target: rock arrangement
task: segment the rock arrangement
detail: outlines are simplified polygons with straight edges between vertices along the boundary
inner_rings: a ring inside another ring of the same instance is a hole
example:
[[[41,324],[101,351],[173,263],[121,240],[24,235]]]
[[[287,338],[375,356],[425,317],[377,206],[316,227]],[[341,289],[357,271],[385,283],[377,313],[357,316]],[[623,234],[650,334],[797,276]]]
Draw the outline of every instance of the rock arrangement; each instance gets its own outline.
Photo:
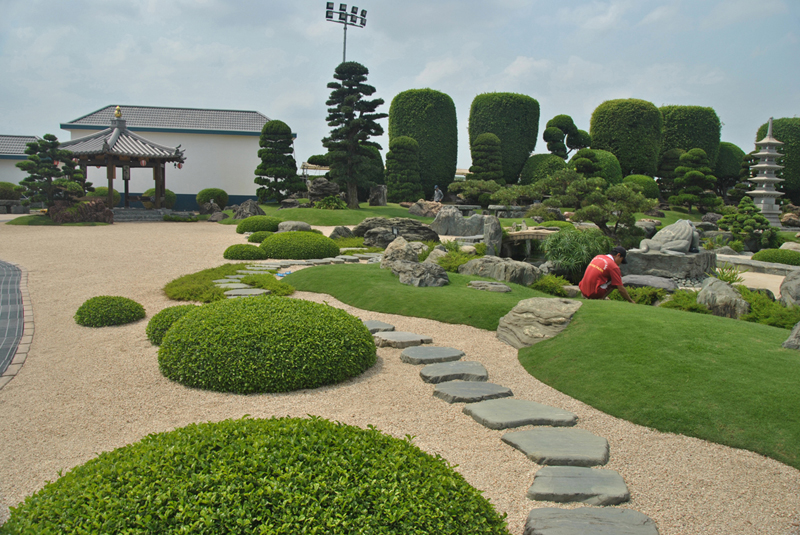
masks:
[[[248,199],[240,205],[235,205],[231,207],[234,212],[234,219],[245,219],[248,217],[256,215],[266,215],[264,211],[259,207],[257,202],[251,199]]]
[[[639,249],[631,249],[626,257],[627,263],[621,266],[622,275],[650,275],[677,280],[679,285],[692,286],[705,279],[708,272],[713,272],[716,268],[716,255],[713,251],[699,250],[699,234],[691,221],[680,220],[664,228],[649,239],[642,240]]]
[[[431,227],[417,220],[409,218],[390,218],[375,217],[366,219],[353,228],[353,235],[359,237],[365,237],[365,246],[368,231],[374,229],[385,229],[380,232],[394,234],[393,229],[397,230],[397,236],[402,236],[408,241],[440,241],[439,236]]]
[[[497,338],[517,349],[533,345],[538,342],[552,337],[561,332],[568,325],[576,311],[581,307],[582,302],[563,298],[530,298],[519,302],[508,314],[501,318],[497,330]]]
[[[449,278],[446,271],[436,263],[430,262],[418,262],[418,256],[425,245],[417,242],[410,243],[400,235],[386,247],[381,260],[381,269],[391,269],[393,274],[399,277],[400,283],[419,287],[439,287],[449,284]]]
[[[312,180],[308,181],[307,185],[308,193],[308,197],[311,203],[314,203],[326,197],[339,195],[340,191],[339,185],[334,182],[332,182],[323,177],[319,177]]]

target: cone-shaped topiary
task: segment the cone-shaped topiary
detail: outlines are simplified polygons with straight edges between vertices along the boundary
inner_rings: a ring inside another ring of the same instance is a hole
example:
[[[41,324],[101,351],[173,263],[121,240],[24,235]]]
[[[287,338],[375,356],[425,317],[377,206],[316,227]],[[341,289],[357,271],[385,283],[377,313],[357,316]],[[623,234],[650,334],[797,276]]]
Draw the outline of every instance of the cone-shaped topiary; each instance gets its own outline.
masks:
[[[143,306],[128,298],[117,296],[96,296],[83,303],[76,312],[74,319],[80,325],[91,327],[100,327],[127,324],[144,318],[146,314]]]
[[[259,143],[261,148],[257,153],[261,161],[255,171],[255,183],[261,186],[257,190],[257,195],[260,202],[272,199],[279,201],[283,200],[287,195],[305,190],[306,186],[302,177],[297,176],[297,168],[294,156],[292,129],[284,122],[277,120],[271,120],[266,123],[262,130]]]
[[[495,134],[489,133],[485,133],[476,137],[471,146],[472,165],[469,170],[471,180],[486,180],[503,181],[503,173],[501,144],[500,140]]]
[[[312,232],[292,231],[277,233],[268,237],[261,243],[260,248],[266,253],[266,258],[277,259],[316,259],[338,256],[339,248],[333,240],[323,235]]]
[[[188,313],[199,308],[195,305],[179,305],[164,309],[153,316],[148,323],[146,330],[146,335],[153,345],[159,346],[164,336],[173,323]]]
[[[229,246],[224,252],[222,256],[226,259],[235,260],[263,260],[267,257],[264,251],[258,246],[249,244],[237,244]]]

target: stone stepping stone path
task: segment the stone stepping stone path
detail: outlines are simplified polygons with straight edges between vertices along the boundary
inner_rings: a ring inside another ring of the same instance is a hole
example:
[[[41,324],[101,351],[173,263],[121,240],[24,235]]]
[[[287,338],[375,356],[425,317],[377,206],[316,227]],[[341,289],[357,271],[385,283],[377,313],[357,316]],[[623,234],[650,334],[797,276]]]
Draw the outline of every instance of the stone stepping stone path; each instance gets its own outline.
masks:
[[[418,365],[425,364],[448,362],[460,360],[465,354],[464,352],[454,348],[446,347],[410,347],[401,353],[401,361],[405,363]]]
[[[614,470],[567,466],[545,466],[536,473],[533,483],[526,494],[530,500],[558,502],[581,502],[590,505],[614,505],[628,501],[631,497],[628,488],[620,474]]]
[[[234,282],[226,281],[227,282],[214,284],[216,287],[230,290],[235,289],[242,289],[251,288],[251,286],[249,285],[238,282]]]
[[[477,382],[488,381],[488,373],[485,367],[481,364],[477,362],[461,361],[452,362],[438,363],[426,365],[420,372],[420,376],[424,382],[436,384],[456,380]]]
[[[383,322],[375,320],[367,320],[363,322],[364,324],[372,335],[378,332],[384,332],[393,331],[396,329],[393,325]]]
[[[224,277],[227,279],[238,280],[244,279],[245,275],[229,275]],[[214,281],[212,282],[216,282],[218,281]],[[223,279],[218,279],[221,280]]]
[[[323,260],[329,261],[330,264],[343,264],[346,262],[342,259],[338,258],[324,258]]]
[[[502,441],[521,451],[530,459],[540,465],[582,466],[586,467],[606,464],[609,458],[609,445],[605,438],[599,437],[584,429],[568,428],[538,428],[531,430],[511,432],[505,434],[501,437]]]
[[[533,509],[529,514],[524,528],[523,535],[659,535],[654,521],[642,513],[628,509],[584,507],[570,510],[554,508],[541,508]]]
[[[335,258],[343,260],[344,262],[351,263],[359,262],[360,260],[357,256],[351,255],[339,255],[335,257]]]
[[[429,336],[400,331],[390,331],[386,332],[379,332],[372,334],[375,342],[378,347],[383,347],[406,348],[412,346],[418,346],[424,344],[430,344],[433,340]]]
[[[485,427],[497,430],[533,425],[556,426],[574,426],[577,421],[577,416],[571,412],[531,401],[506,398],[484,401],[477,403],[469,404],[464,407],[463,412]]]
[[[471,403],[493,399],[513,396],[512,391],[506,387],[492,383],[484,382],[448,381],[449,382],[439,383],[434,390],[433,395],[449,403],[455,403],[462,402]]]
[[[233,298],[254,296],[268,294],[271,292],[268,290],[248,287],[246,288],[238,289],[234,289],[223,292],[229,298]]]

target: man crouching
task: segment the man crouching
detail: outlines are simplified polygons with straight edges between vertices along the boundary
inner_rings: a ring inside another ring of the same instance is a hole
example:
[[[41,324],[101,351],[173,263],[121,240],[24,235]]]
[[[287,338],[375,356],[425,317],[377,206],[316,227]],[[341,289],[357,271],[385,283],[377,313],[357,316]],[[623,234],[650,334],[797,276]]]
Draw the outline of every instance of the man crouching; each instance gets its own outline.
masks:
[[[613,248],[610,254],[595,256],[588,266],[582,279],[579,284],[580,291],[586,299],[604,299],[616,288],[627,301],[635,304],[622,283],[619,265],[626,263],[627,249],[618,246]]]

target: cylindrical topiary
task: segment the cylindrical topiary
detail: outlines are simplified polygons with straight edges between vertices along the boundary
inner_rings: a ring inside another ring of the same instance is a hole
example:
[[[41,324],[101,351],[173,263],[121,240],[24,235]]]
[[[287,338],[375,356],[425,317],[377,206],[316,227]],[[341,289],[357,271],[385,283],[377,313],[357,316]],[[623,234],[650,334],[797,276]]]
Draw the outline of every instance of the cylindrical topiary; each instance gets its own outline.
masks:
[[[267,258],[276,259],[316,259],[338,256],[339,248],[333,240],[323,235],[312,232],[291,231],[273,234],[264,240],[259,247],[263,250]]]
[[[372,336],[361,321],[340,309],[307,301],[268,296],[253,298],[217,301],[179,319],[165,336],[159,351],[159,365],[163,375],[186,386],[233,393],[282,392],[337,383],[360,374],[376,363],[376,351]]]
[[[532,184],[546,178],[556,172],[567,168],[567,164],[562,157],[552,154],[534,154],[528,158],[520,174],[519,182],[523,185]]]
[[[623,179],[623,183],[631,183],[639,185],[642,189],[642,192],[645,197],[652,199],[658,199],[660,193],[658,185],[654,179],[646,175],[629,175]]]
[[[273,234],[273,232],[267,231],[258,231],[252,233],[248,238],[248,242],[253,243],[258,243],[258,244],[262,243],[265,239]]]
[[[663,119],[660,110],[652,103],[637,99],[619,99],[606,101],[599,105],[592,114],[590,130],[592,141],[591,148],[605,150],[614,154],[620,163],[623,176],[631,174],[643,174],[654,177],[657,168],[661,145]]]
[[[146,335],[153,345],[160,346],[164,336],[170,327],[179,319],[188,313],[199,308],[195,305],[179,305],[164,309],[153,316],[148,323],[146,330]]]
[[[250,216],[240,221],[237,225],[236,232],[240,234],[247,232],[257,232],[261,231],[276,232],[281,221],[280,219],[268,216]]]
[[[235,244],[230,246],[224,251],[223,256],[225,259],[236,260],[262,260],[267,258],[266,254],[259,246],[248,244]]]
[[[777,149],[784,155],[778,163],[784,167],[781,172],[785,182],[782,184],[787,197],[794,204],[800,204],[800,118],[782,118],[773,120],[773,136],[784,144]],[[768,124],[764,123],[758,130],[756,137],[756,141],[763,139],[767,132]]]
[[[143,306],[128,298],[117,296],[97,296],[87,300],[79,307],[74,316],[75,321],[80,325],[90,327],[101,327],[127,324],[144,318],[146,314]]]
[[[200,191],[196,196],[196,200],[198,207],[213,200],[221,209],[224,209],[227,205],[229,197],[227,193],[223,190],[218,188],[207,188]]]
[[[178,199],[175,193],[168,189],[165,189],[164,196],[164,203],[161,208],[172,209]],[[155,188],[150,188],[141,195],[144,197],[153,197],[155,194]],[[149,201],[143,201],[142,204],[148,209],[154,208],[155,204]]]
[[[107,203],[108,193],[108,187],[98,186],[100,187],[95,187],[93,192],[87,192],[86,195],[88,197],[98,198],[103,201]],[[114,206],[118,206],[121,201],[121,194],[114,189],[112,193]]]
[[[688,151],[695,148],[704,150],[711,163],[716,162],[720,142],[721,122],[713,108],[698,106],[670,105],[659,108],[663,118],[661,154],[671,149],[678,148]]]
[[[419,157],[419,144],[413,138],[406,136],[399,136],[391,140],[386,158],[386,170],[387,200],[394,203],[405,202],[403,201],[414,202],[426,197],[421,184]]]

